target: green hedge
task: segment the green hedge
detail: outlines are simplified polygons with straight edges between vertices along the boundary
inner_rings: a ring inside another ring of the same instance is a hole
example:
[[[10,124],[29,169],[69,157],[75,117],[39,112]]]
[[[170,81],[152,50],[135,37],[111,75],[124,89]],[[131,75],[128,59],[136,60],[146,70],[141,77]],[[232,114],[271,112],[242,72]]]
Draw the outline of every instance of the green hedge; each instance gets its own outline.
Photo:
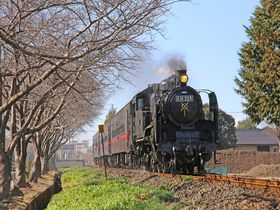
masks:
[[[162,187],[160,188],[151,188],[147,186],[129,185],[127,182],[127,178],[110,178],[106,181],[103,176],[103,172],[97,169],[82,167],[77,168],[63,169],[62,182],[63,191],[53,196],[47,208],[49,210],[56,209],[124,209],[164,209],[168,208],[165,206],[166,202],[174,201],[174,198],[168,190]]]

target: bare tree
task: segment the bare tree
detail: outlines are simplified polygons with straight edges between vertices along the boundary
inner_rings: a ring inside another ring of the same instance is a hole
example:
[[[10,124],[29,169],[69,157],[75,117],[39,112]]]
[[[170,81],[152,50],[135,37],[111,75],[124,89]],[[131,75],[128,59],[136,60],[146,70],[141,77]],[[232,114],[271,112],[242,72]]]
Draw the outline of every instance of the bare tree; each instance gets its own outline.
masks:
[[[102,103],[104,98],[104,89],[97,85],[94,80],[87,76],[84,72],[82,77],[81,75],[81,81],[75,84],[75,85],[65,99],[66,103],[65,104],[55,119],[48,123],[48,124],[43,130],[39,130],[38,133],[39,137],[33,141],[35,147],[35,158],[32,170],[29,181],[37,181],[37,180],[41,173],[46,173],[48,170],[48,162],[51,157],[58,150],[60,146],[67,142],[70,138],[77,134],[77,132],[81,130],[81,127],[89,122],[98,115]],[[59,94],[58,97],[62,97]],[[39,159],[41,162],[40,164]]]
[[[66,76],[79,74],[85,71],[100,84],[107,85],[114,84],[115,80],[124,77],[124,74],[129,73],[141,59],[141,55],[151,48],[151,42],[155,33],[161,33],[161,26],[164,21],[162,17],[169,11],[169,6],[176,1],[167,0],[135,1],[129,0],[107,1],[97,1],[85,0],[81,1],[65,0],[12,1],[0,0],[0,44],[2,52],[0,66],[0,125],[0,199],[6,198],[9,194],[11,162],[11,156],[15,147],[20,148],[19,142],[25,142],[27,137],[31,140],[38,138],[38,133],[52,120],[56,117],[66,103],[66,98],[61,100],[57,107],[48,118],[37,123],[28,121],[29,114],[34,112],[35,116],[39,117],[42,105],[35,109],[37,102],[32,109],[28,104],[29,110],[24,116],[24,123],[18,126],[19,113],[16,106],[20,106],[20,101],[27,97],[29,101],[31,93],[36,93],[52,75],[56,74],[57,78],[67,84]],[[10,145],[6,146],[6,132],[8,128]]]

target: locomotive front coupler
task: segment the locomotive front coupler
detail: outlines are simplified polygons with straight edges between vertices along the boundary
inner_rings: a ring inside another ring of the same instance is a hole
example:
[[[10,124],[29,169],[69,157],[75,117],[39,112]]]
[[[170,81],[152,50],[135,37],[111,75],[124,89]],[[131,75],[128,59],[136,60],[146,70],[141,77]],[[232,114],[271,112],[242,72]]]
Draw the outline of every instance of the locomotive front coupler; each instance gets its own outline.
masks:
[[[196,149],[190,144],[191,145],[186,146],[185,151],[186,155],[189,156],[194,156],[195,152],[194,150]]]

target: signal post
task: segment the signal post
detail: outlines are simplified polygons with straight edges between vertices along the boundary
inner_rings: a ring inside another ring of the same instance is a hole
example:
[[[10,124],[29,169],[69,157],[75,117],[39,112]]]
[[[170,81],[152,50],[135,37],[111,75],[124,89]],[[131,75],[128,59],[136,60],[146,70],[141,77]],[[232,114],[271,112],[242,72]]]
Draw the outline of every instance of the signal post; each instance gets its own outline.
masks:
[[[104,129],[104,125],[102,124],[103,125],[98,125],[98,129],[101,139],[103,154],[103,161],[104,165],[105,177],[107,181],[107,175],[106,164],[105,155],[104,144],[103,137]]]

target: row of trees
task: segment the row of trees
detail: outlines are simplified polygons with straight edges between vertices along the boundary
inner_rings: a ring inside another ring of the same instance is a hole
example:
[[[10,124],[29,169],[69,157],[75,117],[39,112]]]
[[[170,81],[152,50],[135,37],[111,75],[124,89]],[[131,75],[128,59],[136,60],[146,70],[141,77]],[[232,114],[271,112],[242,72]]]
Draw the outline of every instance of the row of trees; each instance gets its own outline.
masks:
[[[97,1],[85,0],[81,1],[67,0],[27,0],[23,1],[1,1],[0,8],[0,200],[8,198],[10,191],[12,161],[13,153],[15,158],[16,179],[14,183],[16,187],[26,186],[25,168],[26,150],[28,144],[32,143],[35,157],[29,180],[36,181],[40,175],[48,170],[48,161],[58,148],[81,130],[82,126],[94,119],[98,114],[106,96],[114,86],[116,79],[124,78],[133,69],[151,47],[151,42],[155,33],[161,33],[164,15],[169,12],[169,6],[176,1],[164,0],[143,0],[139,1],[127,0]]]

